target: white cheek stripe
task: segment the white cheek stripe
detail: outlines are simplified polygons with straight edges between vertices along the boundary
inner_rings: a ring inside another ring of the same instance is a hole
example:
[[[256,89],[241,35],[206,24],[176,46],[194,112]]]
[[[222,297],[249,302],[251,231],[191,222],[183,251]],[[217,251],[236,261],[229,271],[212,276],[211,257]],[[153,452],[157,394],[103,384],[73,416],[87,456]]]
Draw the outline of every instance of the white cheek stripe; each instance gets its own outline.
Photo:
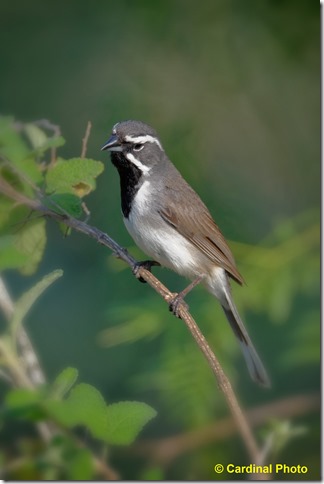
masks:
[[[154,143],[156,143],[162,151],[162,147],[161,144],[158,139],[150,135],[145,135],[134,137],[133,137],[129,135],[125,136],[125,141],[134,143],[138,143],[143,144],[147,142]]]
[[[120,146],[116,146],[108,148],[108,151],[113,152],[122,152],[123,150],[124,149]],[[106,147],[101,148],[103,149]]]
[[[148,167],[143,164],[138,160],[135,157],[135,156],[130,153],[126,153],[125,155],[127,159],[131,162],[144,173],[144,174],[149,172],[150,171],[150,167]]]

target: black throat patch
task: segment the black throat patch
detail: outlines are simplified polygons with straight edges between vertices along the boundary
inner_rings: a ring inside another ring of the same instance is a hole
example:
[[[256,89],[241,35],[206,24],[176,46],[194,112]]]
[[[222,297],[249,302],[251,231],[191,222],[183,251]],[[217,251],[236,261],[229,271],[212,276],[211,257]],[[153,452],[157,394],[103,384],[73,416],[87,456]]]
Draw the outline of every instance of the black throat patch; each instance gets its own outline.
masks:
[[[111,152],[111,160],[113,164],[117,169],[119,173],[120,179],[121,201],[121,206],[124,217],[127,219],[131,210],[132,202],[136,194],[140,187],[139,181],[142,176],[142,171],[127,159],[122,153],[118,152]]]

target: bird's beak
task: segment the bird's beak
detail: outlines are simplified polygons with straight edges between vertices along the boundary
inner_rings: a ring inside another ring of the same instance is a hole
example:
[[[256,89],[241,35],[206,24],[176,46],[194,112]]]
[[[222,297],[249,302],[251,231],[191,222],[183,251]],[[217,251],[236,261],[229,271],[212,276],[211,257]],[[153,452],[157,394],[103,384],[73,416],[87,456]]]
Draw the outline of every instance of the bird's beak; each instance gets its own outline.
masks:
[[[122,147],[116,135],[112,135],[109,139],[103,146],[101,149],[101,151],[107,150],[110,151],[122,151]]]

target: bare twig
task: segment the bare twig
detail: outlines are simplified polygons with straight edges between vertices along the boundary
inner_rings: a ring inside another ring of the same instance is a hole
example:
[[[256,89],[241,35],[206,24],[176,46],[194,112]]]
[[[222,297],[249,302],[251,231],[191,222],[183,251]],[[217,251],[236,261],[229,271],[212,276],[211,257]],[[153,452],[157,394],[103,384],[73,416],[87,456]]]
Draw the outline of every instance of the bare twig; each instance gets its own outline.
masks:
[[[81,158],[85,158],[86,156],[87,149],[87,145],[91,130],[92,125],[90,121],[88,121],[86,129],[84,138],[82,140],[82,145]]]
[[[184,321],[200,349],[207,360],[217,380],[218,385],[226,400],[236,426],[245,444],[251,462],[254,463],[258,462],[259,454],[259,449],[249,424],[239,404],[231,385],[220,364],[200,330],[196,323],[190,314],[185,304],[180,303],[179,308],[179,314],[182,320]],[[15,191],[13,187],[7,183],[4,179],[0,178],[0,190],[3,194],[17,202],[26,205],[32,209],[40,212],[44,215],[58,221],[75,230],[83,233],[93,238],[98,242],[112,250],[114,254],[125,262],[134,270],[137,266],[137,262],[129,253],[106,234],[96,228],[69,216],[60,214],[46,207],[38,200],[33,200]],[[154,275],[143,267],[140,267],[137,271],[137,276],[142,278],[168,303],[174,298],[174,294],[167,289]],[[258,475],[259,479],[265,478],[265,475]]]

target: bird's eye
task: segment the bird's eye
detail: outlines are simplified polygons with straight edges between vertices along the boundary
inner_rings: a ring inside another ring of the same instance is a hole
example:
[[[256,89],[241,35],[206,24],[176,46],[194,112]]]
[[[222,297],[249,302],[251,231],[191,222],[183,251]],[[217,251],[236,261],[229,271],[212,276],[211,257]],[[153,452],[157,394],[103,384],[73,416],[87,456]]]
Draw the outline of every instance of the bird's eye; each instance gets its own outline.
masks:
[[[139,144],[135,144],[134,147],[134,151],[140,151],[144,148],[144,144],[143,144],[137,143]]]

